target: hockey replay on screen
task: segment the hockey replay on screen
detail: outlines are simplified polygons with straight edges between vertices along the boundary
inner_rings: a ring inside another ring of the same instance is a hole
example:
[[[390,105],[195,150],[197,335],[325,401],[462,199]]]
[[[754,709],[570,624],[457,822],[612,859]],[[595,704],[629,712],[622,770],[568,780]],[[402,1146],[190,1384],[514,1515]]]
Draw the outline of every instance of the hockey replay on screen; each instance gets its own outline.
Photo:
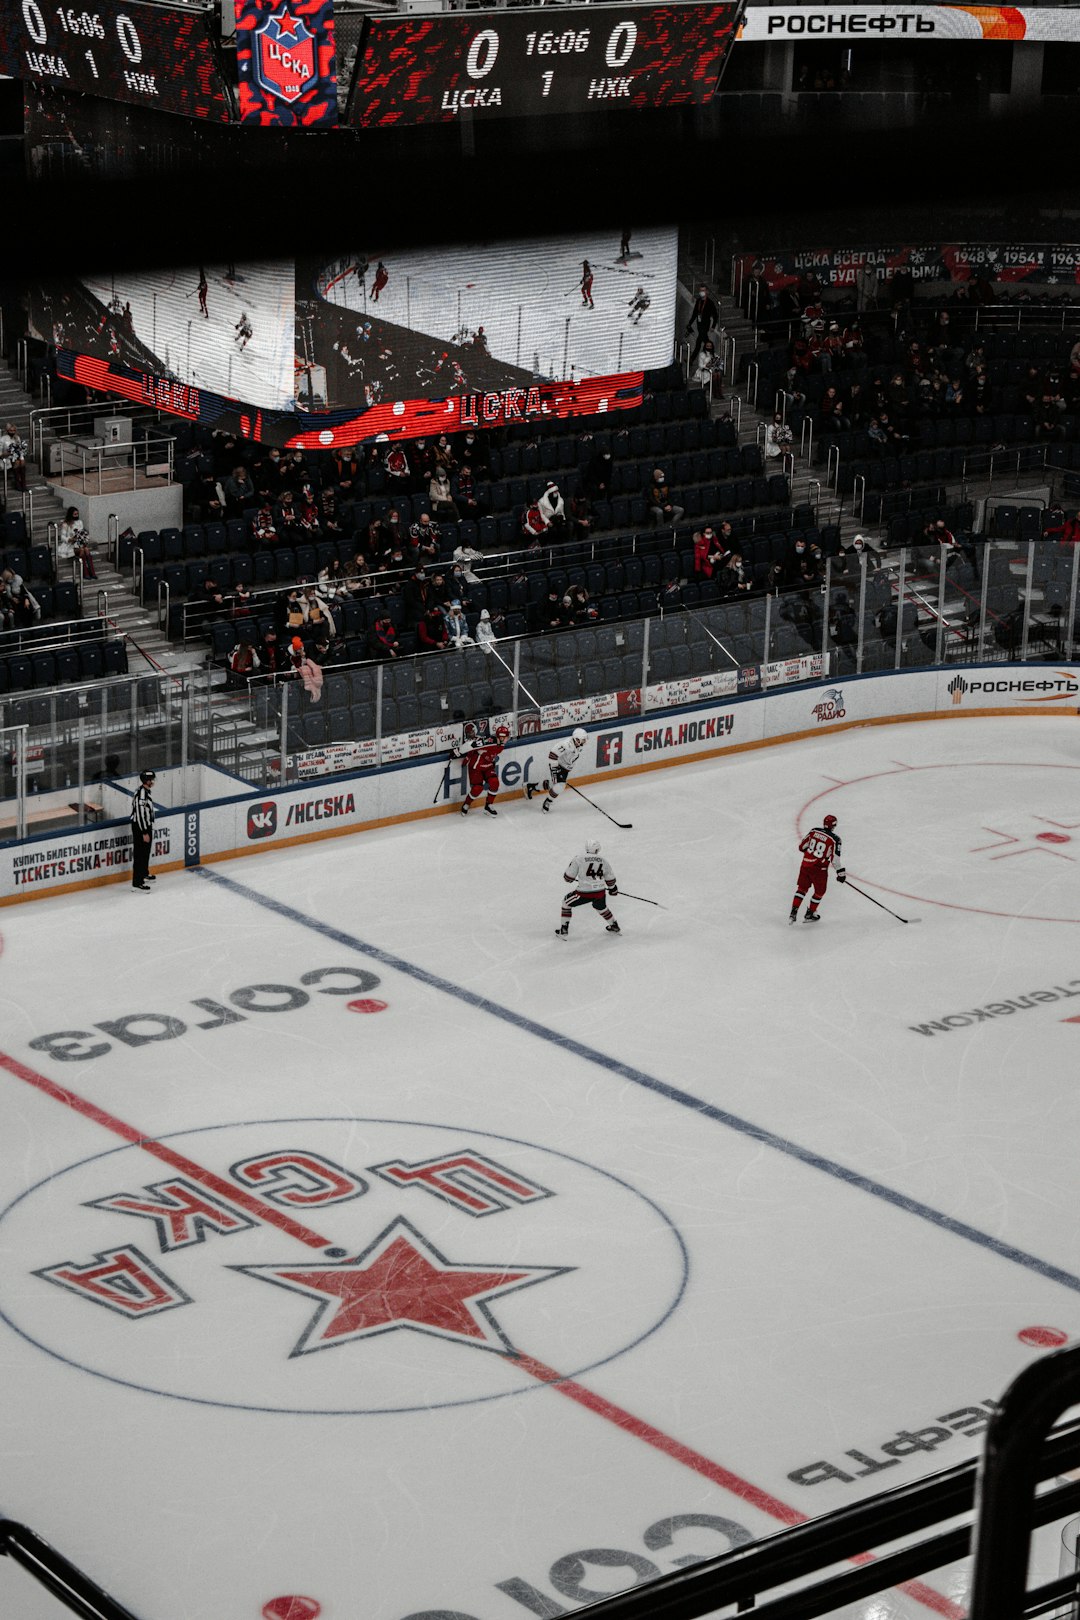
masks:
[[[618,231],[401,251],[377,244],[328,260],[204,265],[151,273],[108,273],[37,285],[30,295],[31,328],[55,353],[58,374],[97,389],[122,394],[186,418],[284,446],[330,447],[374,439],[615,411],[640,404],[644,373],[670,362],[675,321],[677,249],[676,228],[627,229]]]

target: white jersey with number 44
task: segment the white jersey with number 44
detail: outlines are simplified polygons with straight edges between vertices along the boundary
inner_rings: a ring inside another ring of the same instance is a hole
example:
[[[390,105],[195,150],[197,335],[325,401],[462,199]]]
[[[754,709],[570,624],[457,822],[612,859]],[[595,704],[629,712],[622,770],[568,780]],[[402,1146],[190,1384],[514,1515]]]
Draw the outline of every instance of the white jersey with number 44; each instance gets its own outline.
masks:
[[[599,854],[589,854],[585,853],[572,859],[568,864],[565,873],[565,881],[571,883],[577,891],[584,893],[592,893],[600,890],[608,884],[616,881],[612,865]]]

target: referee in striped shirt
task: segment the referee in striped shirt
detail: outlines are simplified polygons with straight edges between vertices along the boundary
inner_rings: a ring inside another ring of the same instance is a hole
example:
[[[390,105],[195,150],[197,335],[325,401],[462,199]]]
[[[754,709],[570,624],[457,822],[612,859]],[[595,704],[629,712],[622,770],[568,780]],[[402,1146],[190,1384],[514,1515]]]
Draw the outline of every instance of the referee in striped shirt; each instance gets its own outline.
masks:
[[[154,771],[145,770],[140,773],[140,787],[133,796],[130,818],[132,830],[133,860],[133,889],[149,892],[151,883],[157,879],[149,871],[155,813],[151,789],[156,779]]]

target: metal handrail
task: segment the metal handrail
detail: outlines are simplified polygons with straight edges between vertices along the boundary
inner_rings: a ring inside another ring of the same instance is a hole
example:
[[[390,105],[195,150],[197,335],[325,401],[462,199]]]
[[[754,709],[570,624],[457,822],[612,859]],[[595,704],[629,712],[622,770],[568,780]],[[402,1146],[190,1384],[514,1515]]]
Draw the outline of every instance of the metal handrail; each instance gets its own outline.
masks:
[[[107,520],[107,543],[110,549],[112,564],[115,569],[119,570],[119,518],[117,514],[109,513]]]
[[[853,482],[853,505],[857,507],[857,518],[859,522],[864,521],[867,484],[866,476],[860,473],[855,475]]]
[[[137,547],[133,549],[132,564],[132,591],[142,602],[142,586],[145,563],[143,548]]]
[[[170,615],[171,592],[169,583],[162,577],[157,583],[157,620],[158,628],[167,632]]]
[[[813,442],[813,419],[808,415],[803,418],[800,431],[800,454],[805,456],[808,463],[812,462]]]
[[[756,409],[758,396],[759,376],[760,367],[757,361],[751,360],[747,367],[744,399]]]
[[[30,446],[35,458],[40,464],[43,460],[45,432],[47,428],[64,420],[67,424],[66,431],[49,435],[58,438],[70,438],[78,431],[87,432],[92,430],[92,422],[106,412],[110,415],[148,416],[155,421],[156,415],[145,405],[110,396],[90,404],[36,407],[30,410],[29,421]],[[80,419],[82,424],[77,431],[74,423]]]
[[[825,482],[827,487],[833,490],[838,490],[840,467],[840,445],[834,442],[828,446]]]
[[[99,586],[96,595],[96,615],[104,619],[108,620],[108,590]]]

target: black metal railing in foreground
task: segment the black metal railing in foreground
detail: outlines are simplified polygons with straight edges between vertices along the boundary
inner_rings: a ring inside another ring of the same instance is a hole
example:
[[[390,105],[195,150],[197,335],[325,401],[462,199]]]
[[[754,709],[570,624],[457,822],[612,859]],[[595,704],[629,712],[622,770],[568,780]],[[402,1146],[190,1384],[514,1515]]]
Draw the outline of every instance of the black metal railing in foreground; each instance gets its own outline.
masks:
[[[991,1424],[983,1458],[953,1467],[576,1610],[582,1620],[693,1620],[732,1605],[760,1620],[812,1620],[919,1578],[974,1553],[974,1585],[969,1620],[1014,1620],[1048,1614],[1080,1596],[1080,1572],[1070,1573],[1029,1593],[1027,1587],[1031,1532],[1080,1512],[1080,1480],[1062,1481],[1061,1476],[1080,1465],[1080,1418],[1048,1434],[1056,1417],[1080,1401],[1080,1349],[1079,1345],[1041,1357],[1013,1382]],[[31,1530],[12,1521],[0,1520],[0,1555],[8,1555],[83,1620],[137,1620],[134,1616]],[[800,1589],[769,1597],[778,1587],[801,1581]],[[1060,1482],[1037,1495],[1037,1485],[1052,1478]],[[867,1558],[868,1548],[892,1548]]]
[[[133,1613],[113,1598],[35,1532],[16,1522],[4,1519],[0,1523],[0,1554],[11,1558],[81,1620],[137,1620]]]

